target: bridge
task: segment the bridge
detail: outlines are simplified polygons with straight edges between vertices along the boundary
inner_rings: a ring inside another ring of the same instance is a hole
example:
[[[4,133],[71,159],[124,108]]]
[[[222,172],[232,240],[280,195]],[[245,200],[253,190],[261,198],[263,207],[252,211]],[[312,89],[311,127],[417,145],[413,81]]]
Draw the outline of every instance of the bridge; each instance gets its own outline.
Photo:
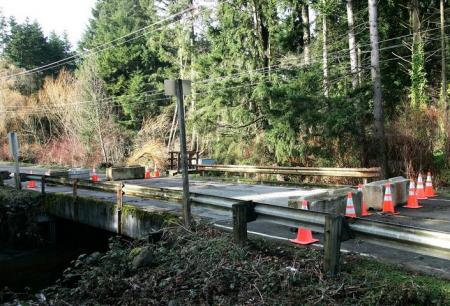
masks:
[[[34,169],[32,176],[25,168],[22,177],[24,188],[27,180],[33,179],[39,181],[36,191],[45,193],[46,212],[53,216],[72,220],[132,237],[139,237],[157,231],[163,223],[172,218],[181,216],[182,181],[175,177],[154,178],[145,180],[127,180],[116,182],[103,181],[95,183],[90,181],[72,180],[65,177],[53,177],[45,174],[46,169]],[[326,216],[340,214],[339,209],[343,194],[349,191],[349,187],[329,188],[305,188],[226,183],[197,178],[190,183],[193,216],[204,219],[225,230],[233,230],[233,208],[239,205],[248,205],[249,216],[247,234],[261,236],[285,243],[296,234],[291,230],[300,225],[309,227],[316,232],[321,241],[312,247],[323,248],[326,231]],[[348,226],[351,239],[342,242],[341,250],[345,252],[355,252],[369,256],[380,257],[384,260],[450,276],[450,268],[446,268],[450,259],[450,200],[443,197],[423,201],[425,208],[420,210],[409,210],[399,207],[400,216],[385,215],[377,213],[365,218],[358,218],[345,222]],[[329,205],[328,210],[312,205],[312,211],[299,210],[288,203],[293,199],[308,198],[312,204],[317,197],[325,194]],[[3,170],[13,170],[8,167],[2,167]],[[359,193],[353,189],[356,199]],[[13,185],[11,179],[5,183]]]

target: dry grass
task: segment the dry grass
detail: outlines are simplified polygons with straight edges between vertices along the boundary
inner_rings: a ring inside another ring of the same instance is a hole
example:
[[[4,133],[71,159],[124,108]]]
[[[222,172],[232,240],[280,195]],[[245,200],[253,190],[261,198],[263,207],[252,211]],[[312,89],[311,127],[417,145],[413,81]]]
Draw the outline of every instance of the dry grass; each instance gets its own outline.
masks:
[[[161,170],[166,170],[167,152],[164,143],[156,141],[150,141],[144,145],[140,148],[136,148],[132,154],[130,158],[128,158],[127,163],[129,165],[137,165],[137,164],[150,167],[150,169],[154,169],[156,167]]]

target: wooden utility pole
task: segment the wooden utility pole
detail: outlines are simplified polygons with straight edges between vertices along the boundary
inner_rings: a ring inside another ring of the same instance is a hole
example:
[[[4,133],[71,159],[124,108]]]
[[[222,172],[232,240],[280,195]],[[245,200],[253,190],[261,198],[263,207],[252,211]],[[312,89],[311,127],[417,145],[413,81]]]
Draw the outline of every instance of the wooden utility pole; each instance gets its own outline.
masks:
[[[445,109],[444,112],[445,117],[444,120],[445,154],[446,160],[446,164],[448,164],[449,154],[449,130],[448,132],[449,126],[449,111],[447,89],[446,64],[446,44],[445,21],[445,0],[440,0],[440,17],[441,39],[441,72],[442,76],[441,79],[442,85],[441,83],[442,99],[443,105]]]
[[[179,129],[180,147],[183,184],[183,211],[184,223],[187,228],[190,228],[191,219],[190,196],[189,189],[188,156],[187,151],[186,136],[185,119],[184,96],[190,94],[191,90],[191,85],[190,81],[181,80],[180,78],[176,80],[166,80],[164,83],[165,91],[166,95],[175,95],[177,99],[177,103],[179,123]]]
[[[382,178],[386,178],[387,174],[387,165],[386,150],[384,128],[384,118],[382,101],[381,80],[380,64],[379,59],[380,58],[379,51],[379,40],[377,20],[377,0],[368,0],[370,33],[371,49],[371,74],[373,86],[374,120],[375,130],[375,134],[378,150],[379,163],[382,170]]]
[[[188,165],[188,161],[186,140],[185,119],[184,99],[183,90],[183,83],[181,79],[175,80],[175,89],[177,100],[178,109],[179,115],[179,127],[180,143],[180,147],[182,166],[183,190],[183,213],[185,226],[188,228],[190,227],[191,216],[190,199],[189,188]]]
[[[18,143],[17,134],[14,132],[10,132],[9,134],[8,132],[8,137],[9,147],[10,153],[14,161],[15,165],[15,172],[14,176],[16,188],[18,190],[22,189],[21,184],[20,172],[19,163],[19,147]]]

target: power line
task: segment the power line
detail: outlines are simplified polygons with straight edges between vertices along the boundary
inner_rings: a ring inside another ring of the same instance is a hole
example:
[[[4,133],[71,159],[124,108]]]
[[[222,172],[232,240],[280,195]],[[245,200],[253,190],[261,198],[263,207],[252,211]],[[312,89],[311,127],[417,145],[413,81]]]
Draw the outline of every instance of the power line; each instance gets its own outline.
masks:
[[[47,70],[61,66],[85,56],[89,55],[90,56],[117,46],[122,45],[126,43],[136,39],[150,32],[147,31],[149,28],[184,14],[196,8],[191,6],[190,8],[184,10],[177,13],[171,15],[163,19],[139,29],[124,35],[113,40],[102,44],[97,46],[83,54],[79,54],[73,55],[63,59],[38,67],[18,73],[12,75],[4,76],[0,79],[9,79],[13,77],[41,72]],[[115,42],[131,36],[135,34],[142,32],[140,35],[136,36],[124,41],[117,45],[111,45]],[[168,24],[152,30],[156,31],[176,22],[176,20]],[[192,18],[193,16],[189,17]]]
[[[164,91],[157,92],[155,91],[148,91],[150,92],[145,92],[137,94],[125,95],[118,96],[102,99],[93,100],[87,101],[79,101],[70,103],[66,103],[54,104],[50,105],[44,104],[40,107],[36,106],[30,107],[23,107],[19,109],[13,110],[7,110],[0,112],[1,113],[29,112],[43,111],[42,107],[53,107],[60,108],[64,107],[81,105],[86,104],[103,102],[103,104],[108,104],[112,103],[117,102],[117,99],[128,97],[139,97],[137,96],[146,97],[150,97],[164,94]],[[153,92],[155,94],[149,94]],[[14,108],[13,106],[9,108]]]
[[[142,95],[153,96],[162,94],[165,92],[162,90],[153,90],[149,91],[146,91],[141,93],[131,94],[127,94],[118,96],[114,96],[106,98],[92,100],[78,101],[70,103],[67,103],[63,104],[64,106],[79,105],[91,103],[105,102],[120,98],[129,97],[133,97],[138,95]],[[38,108],[35,106],[31,106],[33,107],[22,107],[21,109],[27,108],[31,108],[33,109]],[[13,106],[9,107],[6,108],[17,108]]]

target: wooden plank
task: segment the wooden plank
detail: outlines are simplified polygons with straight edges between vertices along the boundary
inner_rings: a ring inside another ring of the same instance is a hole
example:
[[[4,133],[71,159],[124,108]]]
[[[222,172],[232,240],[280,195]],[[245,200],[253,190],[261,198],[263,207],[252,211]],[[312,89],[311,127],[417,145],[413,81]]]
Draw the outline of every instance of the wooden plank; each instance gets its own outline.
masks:
[[[219,165],[199,165],[198,168],[199,171],[227,172],[244,173],[274,174],[297,175],[322,176],[348,177],[363,178],[376,178],[380,177],[380,168],[360,169],[348,169],[342,168],[338,169],[330,168],[307,168],[285,167],[267,167],[245,166]]]
[[[212,165],[200,165],[201,167],[220,168],[236,168],[259,169],[279,169],[288,170],[292,169],[305,170],[311,170],[318,171],[322,170],[343,171],[351,171],[378,172],[382,170],[378,167],[366,168],[345,168],[323,167],[299,167],[277,166],[265,166],[243,165],[229,165],[216,164]]]
[[[341,237],[341,233],[343,217],[336,215],[330,215],[330,214],[325,217],[325,222],[324,255],[324,267],[325,273],[331,276],[337,275],[340,271],[340,255]]]

